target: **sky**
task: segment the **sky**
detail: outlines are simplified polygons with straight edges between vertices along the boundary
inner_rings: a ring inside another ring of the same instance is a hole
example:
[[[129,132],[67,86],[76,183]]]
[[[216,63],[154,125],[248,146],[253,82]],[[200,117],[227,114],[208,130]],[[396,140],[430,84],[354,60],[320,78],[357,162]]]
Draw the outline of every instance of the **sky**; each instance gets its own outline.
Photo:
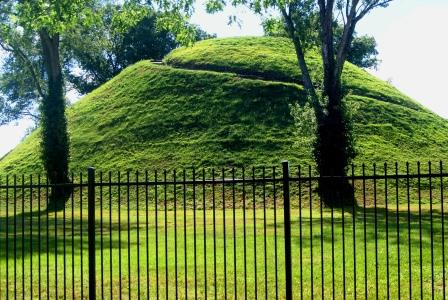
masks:
[[[374,36],[377,42],[381,63],[378,69],[369,71],[383,80],[390,80],[395,87],[441,116],[448,119],[448,92],[446,92],[448,65],[448,0],[394,0],[388,8],[375,10],[360,21],[357,27],[358,34],[368,34]],[[192,18],[192,22],[198,24],[201,28],[210,33],[216,33],[218,37],[243,36],[262,36],[263,32],[261,25],[261,17],[252,13],[246,8],[227,8],[224,12],[212,15],[205,13],[203,0],[197,0],[196,11]],[[12,149],[22,140],[27,128],[31,126],[32,122],[28,120],[22,120],[0,127],[0,157]],[[229,15],[237,15],[240,24],[227,25]]]

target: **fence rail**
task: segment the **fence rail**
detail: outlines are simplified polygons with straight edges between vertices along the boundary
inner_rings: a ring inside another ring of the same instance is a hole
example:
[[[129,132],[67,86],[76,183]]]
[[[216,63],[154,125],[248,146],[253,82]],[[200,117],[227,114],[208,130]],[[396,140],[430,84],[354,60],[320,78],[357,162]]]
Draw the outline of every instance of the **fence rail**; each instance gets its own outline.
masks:
[[[70,175],[71,183],[54,186],[41,176],[0,176],[0,298],[76,299],[205,298],[324,299],[369,298],[446,299],[446,265],[445,220],[448,207],[445,198],[448,177],[441,162],[436,166],[429,164],[380,166],[352,168],[345,177],[321,177],[314,174],[311,168],[291,168],[286,161],[281,167],[266,168],[145,172],[99,172],[89,168],[87,174]],[[351,185],[354,202],[335,209],[324,205],[317,190],[320,180],[343,180]],[[56,189],[64,198],[60,209],[50,209]]]

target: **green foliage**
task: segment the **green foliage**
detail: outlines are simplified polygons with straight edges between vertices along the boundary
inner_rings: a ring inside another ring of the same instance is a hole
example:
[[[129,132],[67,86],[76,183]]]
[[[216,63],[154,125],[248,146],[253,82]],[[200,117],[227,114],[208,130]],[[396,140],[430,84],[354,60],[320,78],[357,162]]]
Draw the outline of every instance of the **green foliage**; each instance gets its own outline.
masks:
[[[175,39],[169,32],[156,30],[156,14],[144,8],[139,9],[144,11],[145,15],[137,14],[139,20],[130,24],[125,23],[128,17],[128,7],[107,5],[101,8],[101,21],[92,26],[80,26],[66,33],[64,46],[65,54],[65,73],[68,81],[81,95],[89,92],[109,80],[120,72],[125,67],[143,59],[160,59],[177,46]],[[130,12],[133,16],[136,12]]]
[[[141,60],[147,59],[154,60],[160,60],[168,53],[179,45],[172,33],[165,30],[160,30],[157,26],[157,20],[162,16],[145,6],[141,7],[114,5],[105,5],[100,11],[101,21],[92,26],[80,26],[66,34],[64,40],[64,46],[66,58],[65,69],[66,77],[71,85],[81,94],[88,93],[118,74],[124,68]],[[206,39],[212,37],[197,27],[194,40]],[[134,21],[130,23],[127,19],[132,17]],[[138,10],[142,11],[136,14]]]
[[[301,106],[296,103],[290,105],[291,114],[294,120],[295,125],[295,129],[294,133],[295,137],[295,143],[300,146],[305,150],[307,149],[310,150],[306,154],[311,157],[312,152],[312,148],[316,140],[316,133],[317,123],[315,115],[310,103],[306,103]]]
[[[34,34],[28,30],[14,28],[10,28],[2,35],[0,32],[0,49],[4,50],[0,70],[0,124],[4,124],[16,119],[23,117],[28,117],[37,118],[36,106],[46,94],[46,89],[44,79],[38,71],[43,69],[42,48],[39,43]]]
[[[36,103],[40,102],[42,98],[37,90],[35,80],[28,67],[28,63],[38,66],[42,66],[42,61],[40,51],[33,42],[27,49],[23,48],[26,53],[29,60],[25,61],[6,52],[3,61],[3,65],[0,72],[0,125],[2,125],[22,117],[29,117],[36,118]],[[36,77],[40,85],[43,85],[41,77]]]
[[[31,30],[38,31],[44,29],[48,31],[51,35],[63,33],[75,27],[80,23],[91,24],[95,21],[95,15],[92,9],[95,2],[94,0],[60,0],[56,1],[42,0],[25,0],[17,3],[14,8],[13,13],[12,22],[18,25]],[[10,0],[9,2],[16,2]]]
[[[127,68],[116,77],[91,93],[70,108],[67,113],[69,130],[71,134],[71,159],[70,168],[75,171],[93,166],[100,170],[125,170],[175,168],[195,166],[220,166],[277,165],[283,159],[289,159],[292,164],[309,164],[313,162],[309,146],[297,142],[296,125],[290,109],[296,105],[303,107],[307,101],[303,88],[285,75],[296,66],[291,43],[287,39],[275,38],[236,38],[200,41],[193,46],[176,50],[166,59],[166,63],[175,67],[154,65],[147,60]],[[379,80],[354,66],[347,65],[344,81],[351,91],[346,98],[346,107],[357,107],[353,116],[354,136],[357,140],[355,165],[372,163],[438,160],[448,160],[448,124],[444,119],[430,112],[388,84]],[[0,173],[36,173],[43,170],[39,155],[39,128],[14,150],[0,161]],[[247,77],[248,70],[256,71],[259,78]],[[310,65],[319,66],[318,59],[309,58]],[[288,82],[280,82],[282,77]]]

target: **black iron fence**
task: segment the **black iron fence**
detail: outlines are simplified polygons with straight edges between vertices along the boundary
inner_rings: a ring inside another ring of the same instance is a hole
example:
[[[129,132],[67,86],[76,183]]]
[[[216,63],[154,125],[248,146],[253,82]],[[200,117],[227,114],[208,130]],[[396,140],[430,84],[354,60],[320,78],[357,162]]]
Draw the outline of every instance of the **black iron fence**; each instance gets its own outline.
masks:
[[[87,176],[71,174],[71,183],[57,186],[50,184],[40,176],[5,176],[0,179],[0,298],[66,299],[215,298],[277,299],[416,298],[446,299],[445,217],[448,207],[444,198],[448,177],[441,164],[353,167],[345,178],[323,178],[315,175],[310,168],[290,168],[286,162],[282,167],[239,169],[165,171],[161,172],[100,172],[89,169]],[[317,185],[322,180],[338,180],[353,187],[351,201],[340,208],[330,208],[322,204]],[[55,189],[64,190],[65,204],[58,209],[48,209]]]

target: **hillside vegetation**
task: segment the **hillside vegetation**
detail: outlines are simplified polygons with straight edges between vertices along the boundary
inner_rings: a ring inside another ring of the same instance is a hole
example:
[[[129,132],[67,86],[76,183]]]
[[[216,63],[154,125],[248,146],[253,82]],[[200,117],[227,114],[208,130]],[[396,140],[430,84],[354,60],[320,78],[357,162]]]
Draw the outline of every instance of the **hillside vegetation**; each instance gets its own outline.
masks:
[[[276,165],[284,158],[295,164],[307,164],[312,162],[309,148],[297,142],[296,130],[290,107],[295,103],[304,104],[306,100],[292,46],[288,40],[279,38],[232,38],[207,40],[190,47],[176,50],[166,57],[164,65],[156,65],[148,61],[142,61],[126,69],[112,80],[86,96],[67,110],[71,141],[71,169],[77,171],[93,166],[101,170],[132,170],[210,166]],[[355,163],[372,163],[437,160],[448,158],[448,122],[429,111],[385,82],[348,63],[344,72],[344,86],[350,93],[346,100],[358,103],[358,109],[354,117],[358,154]],[[0,161],[0,173],[36,173],[43,170],[39,155],[39,128]],[[319,67],[319,59],[310,52],[308,60],[315,76]]]

